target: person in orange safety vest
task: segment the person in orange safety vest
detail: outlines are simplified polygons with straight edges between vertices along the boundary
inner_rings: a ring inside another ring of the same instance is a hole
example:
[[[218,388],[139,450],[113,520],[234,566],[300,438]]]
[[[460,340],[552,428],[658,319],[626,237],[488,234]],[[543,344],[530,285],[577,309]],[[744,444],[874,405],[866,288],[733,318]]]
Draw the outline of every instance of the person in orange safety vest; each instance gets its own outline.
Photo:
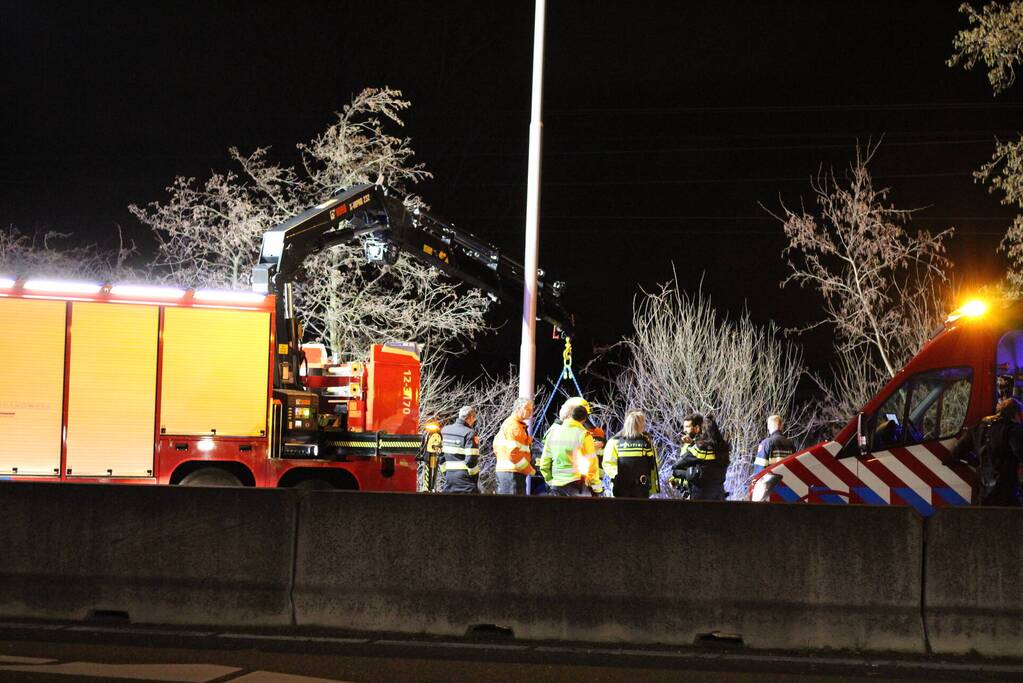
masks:
[[[531,447],[532,439],[528,433],[527,424],[533,413],[533,401],[527,398],[520,398],[515,402],[512,414],[504,420],[495,438],[493,444],[496,460],[497,493],[505,495],[526,495],[526,477],[535,473],[531,460]]]

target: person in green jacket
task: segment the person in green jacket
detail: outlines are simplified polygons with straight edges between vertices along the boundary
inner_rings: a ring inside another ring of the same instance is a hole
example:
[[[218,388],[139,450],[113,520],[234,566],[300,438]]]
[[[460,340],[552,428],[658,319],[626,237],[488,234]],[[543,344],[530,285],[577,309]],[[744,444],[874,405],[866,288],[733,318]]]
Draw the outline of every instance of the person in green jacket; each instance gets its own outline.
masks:
[[[572,404],[562,424],[553,426],[546,435],[540,463],[540,471],[554,496],[588,496],[599,495],[603,489],[600,469],[593,438],[582,423],[589,415],[589,404],[583,399],[571,399]]]

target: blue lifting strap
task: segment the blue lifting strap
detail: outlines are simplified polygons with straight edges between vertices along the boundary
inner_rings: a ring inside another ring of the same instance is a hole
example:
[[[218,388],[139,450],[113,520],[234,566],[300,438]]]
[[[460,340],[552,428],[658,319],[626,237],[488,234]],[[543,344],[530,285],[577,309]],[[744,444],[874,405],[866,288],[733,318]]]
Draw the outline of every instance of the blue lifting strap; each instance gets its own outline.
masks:
[[[529,436],[533,436],[540,423],[545,417],[550,407],[558,393],[558,390],[563,380],[570,379],[576,390],[576,395],[581,397],[583,393],[571,367],[572,363],[572,348],[570,338],[565,338],[565,348],[563,352],[563,367],[553,388],[539,415],[540,420],[533,420],[529,430]]]

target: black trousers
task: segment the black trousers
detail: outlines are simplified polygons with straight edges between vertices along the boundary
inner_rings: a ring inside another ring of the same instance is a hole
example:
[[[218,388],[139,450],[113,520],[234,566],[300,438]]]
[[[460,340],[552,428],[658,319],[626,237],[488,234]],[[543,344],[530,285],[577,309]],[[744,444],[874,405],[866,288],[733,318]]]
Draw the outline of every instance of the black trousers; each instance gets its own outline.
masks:
[[[445,473],[442,493],[474,494],[478,492],[476,477],[469,475],[467,471],[461,470],[452,470]]]
[[[649,498],[650,494],[650,484],[637,482],[620,481],[616,479],[613,485],[613,494],[615,498]]]

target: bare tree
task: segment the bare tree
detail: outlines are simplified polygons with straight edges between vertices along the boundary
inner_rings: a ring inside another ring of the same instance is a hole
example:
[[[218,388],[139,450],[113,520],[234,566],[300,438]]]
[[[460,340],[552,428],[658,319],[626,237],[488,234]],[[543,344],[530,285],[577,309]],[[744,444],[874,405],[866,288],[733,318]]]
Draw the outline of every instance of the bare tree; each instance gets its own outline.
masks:
[[[177,178],[168,189],[168,202],[129,207],[140,220],[152,227],[159,241],[159,262],[177,281],[191,285],[245,287],[257,258],[261,235],[269,228],[357,183],[380,183],[400,191],[430,175],[414,161],[409,139],[389,134],[388,126],[404,126],[400,114],[411,106],[398,90],[369,88],[360,93],[336,115],[336,121],[309,142],[296,145],[302,161],[296,168],[272,160],[269,148],[259,148],[247,155],[232,147],[229,154],[240,170],[214,174],[202,184],[194,178]],[[339,357],[361,356],[369,341],[414,340],[425,345],[427,356],[461,351],[463,341],[489,328],[483,318],[489,302],[481,294],[453,284],[434,270],[404,256],[393,267],[366,264],[360,245],[344,245],[313,256],[304,265],[304,280],[297,284],[297,306],[308,330],[320,338]],[[406,202],[411,206],[422,206],[421,200],[411,195]]]
[[[443,355],[460,351],[469,340],[490,329],[482,316],[490,302],[480,291],[466,288],[443,277],[437,269],[423,267],[412,259],[403,258],[393,265],[382,269],[366,263],[361,250],[339,248],[314,256],[306,268],[307,278],[298,290],[297,302],[311,334],[319,337],[341,358],[359,358],[371,342],[416,340],[423,349],[424,362],[428,363]]]
[[[888,202],[889,189],[876,189],[867,167],[878,147],[868,144],[865,148],[857,147],[855,160],[841,182],[834,173],[821,171],[812,183],[817,213],[802,207],[797,211],[782,204],[782,215],[772,214],[781,221],[789,244],[784,251],[791,272],[781,285],[794,284],[815,289],[823,299],[823,316],[803,330],[825,325],[834,329],[837,352],[871,360],[891,378],[935,328],[943,314],[944,296],[934,297],[934,288],[943,286],[950,263],[944,256],[946,239],[954,233],[951,228],[934,235],[926,231],[910,233],[903,227],[911,218],[913,211],[898,209]]]
[[[768,414],[785,414],[791,435],[798,439],[808,424],[809,409],[796,401],[796,389],[805,375],[800,351],[772,324],[758,326],[746,311],[734,319],[721,314],[701,291],[690,295],[680,290],[676,279],[663,284],[657,292],[641,294],[634,303],[633,334],[617,346],[626,354],[619,362],[615,419],[619,423],[626,410],[645,410],[648,428],[660,453],[662,481],[676,461],[684,418],[693,411],[714,415],[734,446],[726,486],[733,499],[743,498],[750,474],[757,442],[766,436],[764,422]]]
[[[124,282],[143,277],[142,271],[132,265],[132,259],[136,252],[134,244],[125,242],[119,230],[117,247],[105,248],[95,244],[73,244],[71,234],[49,231],[29,235],[12,226],[0,232],[0,271],[9,276],[50,277],[64,279],[87,279],[110,282]]]
[[[960,11],[966,15],[970,28],[959,31],[954,40],[954,53],[947,63],[951,68],[959,65],[969,70],[981,62],[988,68],[988,78],[995,95],[999,95],[1012,86],[1015,80],[1015,68],[1023,59],[1023,2],[1014,1],[1007,4],[996,2],[987,3],[979,12],[966,2],[960,6]],[[989,183],[989,192],[1000,192],[1002,205],[1014,205],[1023,210],[1023,136],[1015,140],[997,141],[991,160],[973,174],[977,182]],[[1004,288],[1010,296],[1023,296],[1023,216],[1017,215],[1000,243],[1000,250],[1005,251],[1010,263]]]
[[[157,240],[157,252],[153,263],[156,274],[183,286],[242,288],[249,286],[251,270],[257,259],[262,234],[275,224],[280,216],[267,212],[267,201],[235,172],[213,173],[203,184],[193,178],[177,177],[167,191],[170,197],[165,204],[154,202],[145,207],[132,205],[128,208],[139,220],[151,227]]]

